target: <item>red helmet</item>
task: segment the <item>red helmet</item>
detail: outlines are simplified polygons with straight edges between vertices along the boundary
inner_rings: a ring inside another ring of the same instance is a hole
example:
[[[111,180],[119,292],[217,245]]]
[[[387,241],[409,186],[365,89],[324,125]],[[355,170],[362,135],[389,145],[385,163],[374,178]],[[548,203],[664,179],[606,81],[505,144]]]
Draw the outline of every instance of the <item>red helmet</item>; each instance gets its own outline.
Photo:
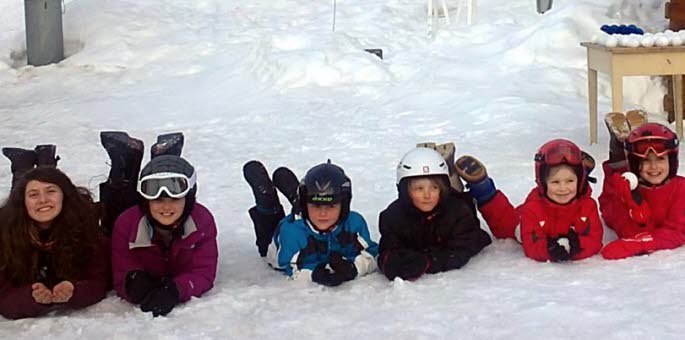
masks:
[[[590,156],[583,153],[577,145],[570,141],[565,139],[554,139],[541,146],[535,156],[535,172],[537,187],[544,193],[546,193],[546,178],[549,168],[553,166],[564,164],[571,166],[574,170],[578,178],[578,195],[584,194],[587,189],[588,175],[594,166],[594,164],[586,170],[585,168],[589,166],[587,161],[583,160]]]
[[[667,127],[657,123],[647,123],[632,131],[626,139],[625,146],[628,160],[631,172],[639,175],[641,161],[648,157],[649,153],[653,153],[657,156],[669,155],[669,179],[676,175],[678,168],[678,150],[679,142],[676,134]]]

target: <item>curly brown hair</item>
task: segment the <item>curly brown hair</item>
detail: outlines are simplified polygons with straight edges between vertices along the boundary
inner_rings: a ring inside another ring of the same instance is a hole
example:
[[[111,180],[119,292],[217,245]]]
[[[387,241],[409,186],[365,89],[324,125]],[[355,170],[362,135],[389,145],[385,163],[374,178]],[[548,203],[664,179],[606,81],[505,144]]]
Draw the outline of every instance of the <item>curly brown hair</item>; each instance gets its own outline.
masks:
[[[33,180],[57,185],[63,191],[63,200],[61,212],[50,225],[52,246],[50,251],[53,266],[58,277],[65,280],[76,281],[81,277],[81,270],[90,260],[103,234],[99,225],[101,213],[99,206],[94,202],[91,194],[87,189],[75,186],[63,172],[57,169],[40,167],[29,171],[16,183],[7,200],[0,208],[0,256],[0,271],[12,284],[19,285],[34,283],[39,271],[38,264],[38,250],[31,242],[30,229],[35,228],[34,221],[29,217],[25,204],[25,192],[28,183]]]

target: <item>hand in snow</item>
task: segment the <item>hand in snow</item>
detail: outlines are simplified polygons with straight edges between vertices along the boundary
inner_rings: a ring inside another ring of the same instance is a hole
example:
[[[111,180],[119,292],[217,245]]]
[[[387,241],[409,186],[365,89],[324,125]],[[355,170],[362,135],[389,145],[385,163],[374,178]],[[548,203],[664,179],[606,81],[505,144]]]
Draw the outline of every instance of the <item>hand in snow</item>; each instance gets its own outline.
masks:
[[[620,259],[645,254],[655,250],[653,237],[648,233],[640,233],[633,238],[619,239],[611,242],[604,247],[601,251],[602,256],[606,259],[613,260]]]
[[[563,236],[556,238],[548,238],[547,243],[547,248],[550,260],[554,262],[567,261],[571,259],[570,250],[570,243],[568,237]]]
[[[53,303],[65,303],[69,301],[73,295],[74,290],[74,286],[71,282],[67,281],[63,281],[53,287],[52,294],[52,299]]]
[[[163,278],[161,284],[161,286],[152,290],[143,300],[140,305],[141,310],[144,312],[152,312],[154,317],[167,315],[179,302],[180,294],[174,281],[170,278]]]
[[[44,285],[41,283],[34,283],[32,286],[32,296],[37,303],[44,304],[50,304],[54,301],[52,300],[53,296],[52,292]]]
[[[311,277],[313,282],[323,285],[331,287],[337,286],[341,284],[345,281],[342,276],[336,273],[332,272],[326,267],[327,263],[322,263],[317,266],[312,273]]]
[[[382,262],[381,270],[389,280],[394,280],[396,276],[406,280],[413,280],[423,275],[428,269],[430,265],[427,257],[425,254],[415,251],[407,249],[396,249],[382,255],[384,259]]]
[[[334,270],[335,274],[339,275],[344,281],[348,281],[352,280],[357,277],[358,272],[354,263],[347,260],[339,253],[333,251],[330,255],[329,266]]]
[[[125,280],[125,290],[131,302],[138,305],[152,290],[161,286],[161,279],[143,270],[132,270],[127,273]]]

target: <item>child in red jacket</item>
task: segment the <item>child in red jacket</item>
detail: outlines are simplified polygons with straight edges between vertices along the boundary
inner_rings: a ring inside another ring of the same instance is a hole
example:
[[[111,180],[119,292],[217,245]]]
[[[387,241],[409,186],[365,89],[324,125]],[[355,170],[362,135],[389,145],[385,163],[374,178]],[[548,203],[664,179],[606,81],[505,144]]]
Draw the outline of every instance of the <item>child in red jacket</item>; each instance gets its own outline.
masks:
[[[498,238],[513,238],[522,244],[526,256],[538,261],[550,261],[554,262],[585,259],[597,253],[602,247],[603,230],[596,203],[590,195],[589,174],[594,167],[594,160],[570,141],[562,139],[555,139],[544,144],[535,155],[535,170],[537,186],[529,193],[524,203],[515,209],[504,194],[495,188],[494,183],[487,175],[485,168],[481,162],[471,156],[462,156],[456,161],[457,173],[466,180],[469,191],[476,200],[478,208],[490,228],[493,235]]]
[[[646,123],[634,129],[625,139],[625,151],[620,144],[622,132],[631,131],[628,127],[630,122],[620,113],[609,113],[606,118],[612,140],[609,160],[605,161],[603,165],[605,176],[602,193],[599,198],[601,212],[606,225],[617,233],[618,239],[609,243],[601,252],[606,259],[620,259],[653,252],[658,250],[678,248],[685,243],[685,178],[676,175],[678,167],[678,140],[676,135],[665,126],[655,123]]]

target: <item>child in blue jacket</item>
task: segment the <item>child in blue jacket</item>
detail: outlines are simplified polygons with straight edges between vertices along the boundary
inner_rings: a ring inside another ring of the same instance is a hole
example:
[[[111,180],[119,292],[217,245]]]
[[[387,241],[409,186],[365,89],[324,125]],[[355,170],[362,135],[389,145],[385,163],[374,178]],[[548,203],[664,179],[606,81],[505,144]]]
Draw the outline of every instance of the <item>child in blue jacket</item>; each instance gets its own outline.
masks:
[[[249,161],[243,168],[244,176],[255,194],[256,206],[250,209],[249,213],[254,225],[259,253],[272,267],[285,271],[291,279],[311,281],[328,286],[336,286],[375,270],[378,245],[371,240],[366,220],[358,213],[350,210],[351,193],[351,181],[340,167],[329,162],[317,165],[307,172],[302,182],[298,184],[297,177],[288,169],[283,166],[274,172],[272,181],[263,165],[257,161]],[[292,213],[286,216],[277,196],[276,187],[289,199],[293,209]]]

